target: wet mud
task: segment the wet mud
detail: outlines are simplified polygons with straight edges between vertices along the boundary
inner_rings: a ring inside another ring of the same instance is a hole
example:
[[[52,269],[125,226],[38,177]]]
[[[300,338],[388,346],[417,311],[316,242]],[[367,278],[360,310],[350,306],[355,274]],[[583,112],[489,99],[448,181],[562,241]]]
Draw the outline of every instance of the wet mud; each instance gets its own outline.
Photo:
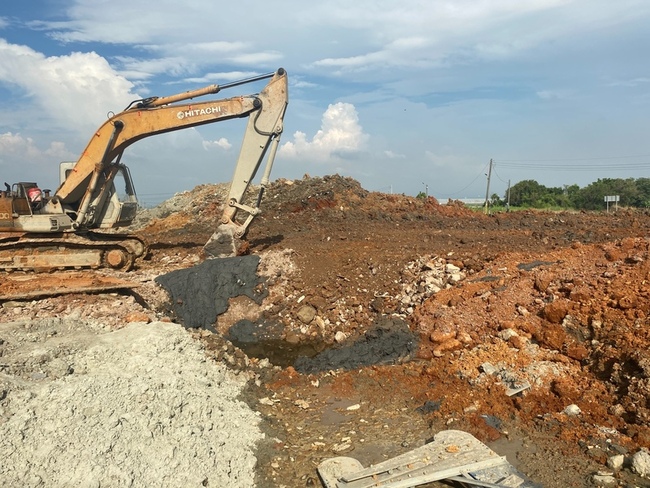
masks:
[[[203,328],[215,332],[214,325],[218,316],[228,310],[228,299],[240,296],[247,296],[259,305],[268,293],[262,278],[258,277],[256,273],[260,259],[257,255],[216,259],[210,259],[190,268],[177,270],[159,276],[154,280],[167,291],[170,297],[169,310],[179,321],[183,325],[188,328]]]

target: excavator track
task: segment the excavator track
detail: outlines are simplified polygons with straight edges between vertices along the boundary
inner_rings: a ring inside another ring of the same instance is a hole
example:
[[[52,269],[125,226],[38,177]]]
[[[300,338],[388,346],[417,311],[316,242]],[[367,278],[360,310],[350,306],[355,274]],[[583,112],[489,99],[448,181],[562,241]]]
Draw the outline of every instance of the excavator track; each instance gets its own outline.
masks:
[[[0,233],[0,270],[9,271],[30,271],[41,272],[57,270],[108,268],[123,271],[130,271],[138,259],[144,258],[148,252],[148,245],[141,237],[130,234],[109,234],[90,232],[79,233],[38,234],[34,233],[14,234]]]

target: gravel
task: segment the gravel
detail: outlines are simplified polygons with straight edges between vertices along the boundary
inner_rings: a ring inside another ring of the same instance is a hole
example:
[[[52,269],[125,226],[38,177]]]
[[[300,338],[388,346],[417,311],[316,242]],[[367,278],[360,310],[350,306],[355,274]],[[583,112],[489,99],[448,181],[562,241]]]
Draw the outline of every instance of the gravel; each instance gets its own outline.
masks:
[[[238,398],[248,379],[208,359],[201,346],[182,326],[172,323],[132,323],[118,330],[109,329],[100,323],[69,318],[0,323],[0,486],[42,487],[49,486],[101,487],[108,486],[148,487],[209,486],[254,487],[255,446],[264,437],[259,428],[259,416]]]

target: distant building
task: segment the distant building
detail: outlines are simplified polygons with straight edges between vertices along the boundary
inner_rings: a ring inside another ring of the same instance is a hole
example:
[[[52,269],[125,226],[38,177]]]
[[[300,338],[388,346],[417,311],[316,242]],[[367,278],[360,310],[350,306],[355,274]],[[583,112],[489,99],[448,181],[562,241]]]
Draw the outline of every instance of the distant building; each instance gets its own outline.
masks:
[[[459,199],[451,199],[453,201],[460,202],[466,205],[471,206],[482,206],[486,203],[484,198],[461,198]],[[446,205],[450,199],[441,199],[437,199],[440,205]]]

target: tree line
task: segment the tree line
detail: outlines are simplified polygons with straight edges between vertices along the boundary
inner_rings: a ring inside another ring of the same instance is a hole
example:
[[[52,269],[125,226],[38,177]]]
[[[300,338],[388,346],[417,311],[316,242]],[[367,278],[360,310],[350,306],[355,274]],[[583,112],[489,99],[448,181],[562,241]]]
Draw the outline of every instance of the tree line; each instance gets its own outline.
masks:
[[[650,178],[626,179],[614,178],[598,179],[598,180],[581,189],[578,185],[565,185],[561,187],[546,187],[533,180],[526,180],[518,182],[507,190],[503,197],[493,193],[489,202],[493,206],[503,206],[509,203],[510,207],[539,208],[562,208],[582,210],[601,210],[606,208],[605,196],[618,196],[619,200],[616,205],[626,207],[646,208],[650,207]],[[609,203],[610,208],[615,204]]]

